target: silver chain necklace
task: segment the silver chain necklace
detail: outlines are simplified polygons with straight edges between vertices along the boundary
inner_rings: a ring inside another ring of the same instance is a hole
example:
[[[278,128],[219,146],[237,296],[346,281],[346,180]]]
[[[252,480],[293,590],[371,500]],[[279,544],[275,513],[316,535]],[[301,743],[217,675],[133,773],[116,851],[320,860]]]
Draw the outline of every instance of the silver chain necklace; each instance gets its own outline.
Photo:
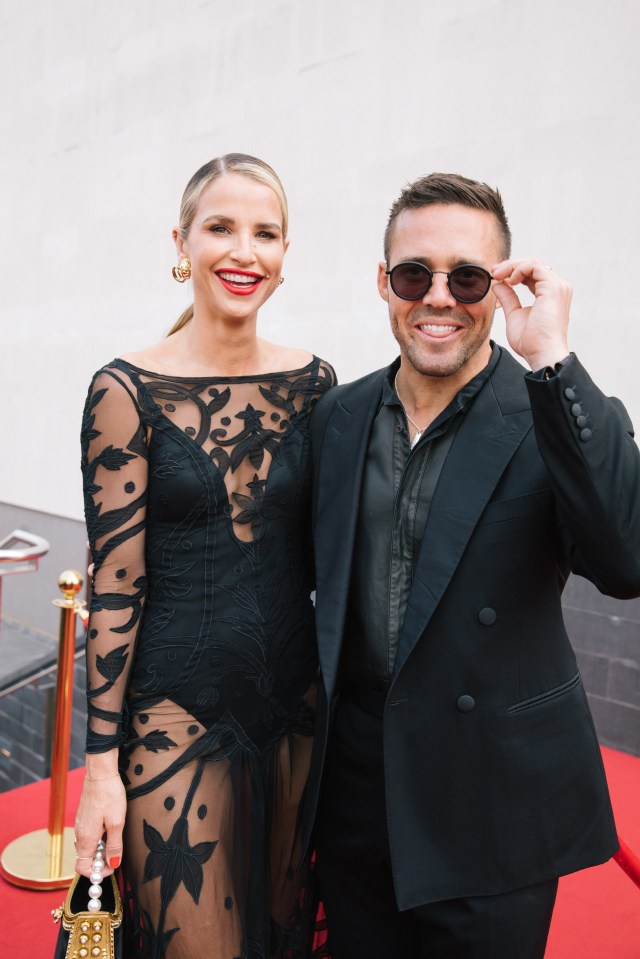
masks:
[[[394,387],[404,413],[406,418],[416,431],[413,438],[410,442],[410,448],[413,449],[421,438],[427,427],[421,428],[415,422],[409,415],[400,395],[397,384],[397,378],[398,374],[397,372],[394,381]]]

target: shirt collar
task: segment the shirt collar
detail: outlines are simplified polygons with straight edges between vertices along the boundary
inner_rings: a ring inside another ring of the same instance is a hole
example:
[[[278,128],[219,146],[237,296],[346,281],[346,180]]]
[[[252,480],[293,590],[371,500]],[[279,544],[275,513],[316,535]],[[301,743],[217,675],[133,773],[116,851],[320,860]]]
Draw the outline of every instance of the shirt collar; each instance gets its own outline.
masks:
[[[449,404],[438,416],[429,427],[427,433],[440,426],[454,414],[466,408],[479,392],[484,384],[494,371],[500,356],[500,349],[494,342],[490,341],[492,351],[490,359],[486,366],[474,377],[462,387]],[[395,389],[395,378],[400,366],[399,356],[388,369],[383,381],[381,406],[394,406],[403,408]]]

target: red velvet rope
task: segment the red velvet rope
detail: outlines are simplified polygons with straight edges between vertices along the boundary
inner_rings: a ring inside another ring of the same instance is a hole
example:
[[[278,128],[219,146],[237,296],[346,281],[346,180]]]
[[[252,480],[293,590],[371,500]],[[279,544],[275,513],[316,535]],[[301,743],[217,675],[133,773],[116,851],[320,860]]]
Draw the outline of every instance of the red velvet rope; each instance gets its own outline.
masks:
[[[619,836],[618,839],[620,848],[613,858],[624,872],[628,875],[635,884],[640,888],[640,859]]]

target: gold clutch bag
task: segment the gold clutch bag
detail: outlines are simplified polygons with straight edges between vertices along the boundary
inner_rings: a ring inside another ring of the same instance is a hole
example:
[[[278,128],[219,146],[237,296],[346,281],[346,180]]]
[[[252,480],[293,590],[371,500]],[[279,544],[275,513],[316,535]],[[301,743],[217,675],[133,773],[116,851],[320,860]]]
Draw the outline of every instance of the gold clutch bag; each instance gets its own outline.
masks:
[[[99,900],[92,899],[90,892],[92,885],[90,880],[80,874],[74,877],[63,904],[59,909],[53,910],[54,921],[61,923],[54,959],[122,959],[122,936],[123,906],[115,875],[111,874],[103,883]],[[97,902],[101,908],[89,907],[89,902]]]

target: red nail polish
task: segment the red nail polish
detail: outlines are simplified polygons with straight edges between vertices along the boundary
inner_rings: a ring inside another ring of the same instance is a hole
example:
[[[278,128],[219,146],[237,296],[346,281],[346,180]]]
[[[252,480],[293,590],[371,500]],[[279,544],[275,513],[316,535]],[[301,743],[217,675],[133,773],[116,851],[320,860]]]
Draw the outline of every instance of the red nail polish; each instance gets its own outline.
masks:
[[[120,864],[120,857],[111,857],[109,860],[109,865],[112,869],[116,869]]]

